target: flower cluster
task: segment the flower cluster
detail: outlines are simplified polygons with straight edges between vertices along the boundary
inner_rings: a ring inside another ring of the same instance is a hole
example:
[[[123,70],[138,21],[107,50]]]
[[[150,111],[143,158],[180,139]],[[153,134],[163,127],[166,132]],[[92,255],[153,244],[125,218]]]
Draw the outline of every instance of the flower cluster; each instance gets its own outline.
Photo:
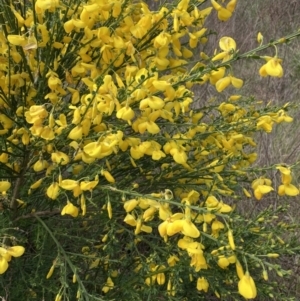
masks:
[[[12,257],[19,257],[23,255],[25,251],[25,248],[21,246],[13,246],[11,247],[6,247],[8,248],[0,247],[0,274],[1,274],[5,273],[8,268],[9,264],[7,263],[11,261]]]

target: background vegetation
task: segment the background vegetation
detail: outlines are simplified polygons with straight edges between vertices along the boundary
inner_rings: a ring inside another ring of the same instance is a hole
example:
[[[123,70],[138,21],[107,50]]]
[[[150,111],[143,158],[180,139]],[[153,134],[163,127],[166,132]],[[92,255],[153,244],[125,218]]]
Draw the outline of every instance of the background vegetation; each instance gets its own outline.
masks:
[[[270,102],[277,105],[281,105],[287,102],[293,103],[296,107],[291,114],[294,118],[293,123],[274,128],[272,134],[258,133],[258,159],[254,165],[265,166],[279,162],[287,164],[299,161],[300,155],[300,111],[298,106],[300,102],[300,40],[297,39],[281,48],[278,56],[283,59],[284,74],[283,78],[262,78],[256,75],[257,65],[254,61],[239,61],[235,66],[236,73],[243,78],[248,78],[241,90],[245,95],[252,95],[266,103]],[[209,45],[213,49],[217,39],[225,35],[234,36],[242,53],[257,45],[256,37],[258,32],[262,33],[266,42],[284,35],[296,29],[300,30],[300,1],[294,1],[285,2],[278,0],[268,0],[262,1],[257,0],[253,1],[239,1],[235,15],[231,18],[232,22],[223,23],[214,18],[208,20],[209,24],[213,24],[217,34],[214,41]],[[278,290],[283,290],[285,295],[297,300],[300,298],[300,278],[299,274],[300,268],[299,255],[282,257],[283,265],[294,272],[289,279],[277,278],[278,283],[285,284],[278,286]],[[272,204],[276,206],[283,201],[275,196],[265,198],[262,203],[243,203],[240,209],[251,213],[256,212]],[[300,221],[300,200],[298,196],[295,200],[287,199],[286,202],[291,206],[291,212],[283,214],[280,218],[284,221],[290,221],[298,225]],[[199,92],[202,98],[218,97],[212,88]],[[299,230],[298,226],[290,234],[291,239],[299,243]],[[278,182],[278,173],[274,172],[270,175],[273,181]],[[297,169],[294,174],[298,185],[300,175]],[[269,53],[271,55],[274,49],[271,49]]]

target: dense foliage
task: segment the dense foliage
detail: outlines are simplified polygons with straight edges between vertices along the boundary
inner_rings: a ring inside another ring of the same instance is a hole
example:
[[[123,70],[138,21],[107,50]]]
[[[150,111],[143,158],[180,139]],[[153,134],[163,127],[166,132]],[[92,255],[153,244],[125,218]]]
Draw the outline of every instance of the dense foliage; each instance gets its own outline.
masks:
[[[276,107],[235,92],[244,84],[233,72],[232,64],[239,59],[257,59],[261,61],[260,76],[282,77],[283,73],[276,46],[288,42],[298,36],[299,32],[264,45],[262,35],[258,34],[259,47],[241,55],[233,38],[223,36],[215,53],[205,53],[204,46],[214,31],[205,27],[205,20],[215,13],[220,21],[227,21],[234,12],[237,0],[224,1],[186,0],[157,4],[155,10],[150,10],[146,2],[123,0],[60,1],[56,0],[19,1],[0,0],[3,11],[0,15],[0,70],[1,206],[0,284],[4,300],[109,300],[212,300],[216,298],[240,300],[275,296],[274,283],[268,279],[268,272],[275,271],[280,277],[289,274],[275,260],[282,254],[292,254],[292,249],[282,237],[293,226],[277,219],[277,215],[289,209],[285,206],[269,207],[256,215],[240,214],[236,207],[243,202],[258,202],[266,194],[297,196],[300,190],[292,183],[292,166],[279,165],[259,168],[251,167],[257,158],[255,133],[259,131],[270,133],[275,124],[293,121],[288,112],[290,105]],[[209,84],[221,94],[218,100],[198,99],[196,91]],[[276,188],[266,174],[271,169],[278,170],[281,176],[281,184]],[[274,56],[261,56],[259,52],[269,47],[274,48]]]

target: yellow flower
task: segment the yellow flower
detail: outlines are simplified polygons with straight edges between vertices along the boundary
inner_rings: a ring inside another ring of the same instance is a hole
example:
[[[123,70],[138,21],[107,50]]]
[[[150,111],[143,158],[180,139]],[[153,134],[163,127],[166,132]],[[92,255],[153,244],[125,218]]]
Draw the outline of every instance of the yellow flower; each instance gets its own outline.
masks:
[[[268,179],[264,178],[260,178],[253,181],[251,186],[254,191],[254,195],[257,200],[260,200],[263,196],[263,195],[268,193],[274,190],[271,186],[272,182]]]
[[[124,107],[119,110],[118,109],[117,115],[116,113],[117,118],[127,121],[129,121],[134,118],[135,114],[133,110],[128,106],[126,106]]]
[[[221,255],[221,257],[220,255],[217,263],[219,266],[220,267],[223,269],[225,269],[229,266],[230,262],[229,262],[228,258],[223,255]]]
[[[278,187],[278,194],[281,196],[286,195],[291,196],[295,196],[299,195],[299,189],[292,184],[283,184]]]
[[[209,79],[211,84],[214,85],[222,78],[224,77],[226,69],[224,68],[226,67],[222,67],[217,70],[215,70],[211,71],[210,76],[209,74]]]
[[[248,270],[243,277],[240,280],[238,284],[238,288],[240,295],[241,295],[246,299],[253,299],[256,297],[257,293],[256,287],[253,279],[249,274]]]
[[[80,125],[78,125],[72,129],[69,134],[68,137],[69,138],[73,140],[81,140],[82,138],[82,126]]]
[[[11,183],[7,181],[1,181],[0,184],[0,192],[5,192],[11,187]]]
[[[259,71],[259,74],[263,77],[270,75],[268,76],[278,77],[282,77],[283,75],[283,70],[281,64],[282,60],[277,58],[278,57],[265,57],[265,58],[267,61],[267,63],[262,66]]]
[[[186,236],[193,237],[191,238],[196,238],[200,236],[200,232],[193,222],[189,220],[185,219],[182,224],[182,230],[181,232]]]
[[[51,155],[51,160],[55,163],[59,164],[64,165],[68,164],[70,160],[68,156],[64,153],[59,151],[55,152],[54,151]]]
[[[219,93],[223,91],[225,89],[231,84],[236,88],[238,89],[242,87],[243,85],[243,80],[237,78],[230,75],[229,76],[222,78],[216,82],[216,89]]]
[[[202,290],[206,292],[208,291],[209,285],[208,281],[203,277],[199,278],[198,277],[197,284],[197,290],[201,291]]]
[[[179,164],[185,165],[187,161],[187,156],[185,152],[184,151],[184,150],[176,148],[172,148],[170,151],[170,153],[173,157],[174,161]]]
[[[158,110],[163,108],[165,104],[163,100],[160,98],[156,96],[151,96],[144,99],[140,102],[140,109],[143,110],[149,107],[155,110]]]
[[[73,190],[78,187],[80,186],[78,185],[80,185],[78,181],[73,180],[69,179],[65,179],[64,181],[63,179],[59,185],[61,187],[66,190]]]
[[[129,200],[124,203],[124,208],[127,213],[131,212],[139,203],[139,200],[133,199]]]
[[[47,189],[46,193],[48,197],[54,200],[58,197],[59,191],[59,184],[57,182],[53,182]]]
[[[69,201],[67,201],[67,205],[65,205],[61,212],[61,215],[69,214],[70,215],[73,217],[77,217],[79,212],[79,209],[75,206]]]
[[[114,285],[114,283],[111,278],[112,277],[108,277],[105,285],[102,289],[103,292],[106,293],[110,290],[113,289]]]
[[[230,85],[231,81],[229,77],[224,77],[217,81],[216,85],[216,89],[219,93],[223,91],[225,89]]]
[[[137,221],[134,216],[130,214],[127,214],[124,220],[124,222],[134,227],[134,226],[136,227],[135,234],[137,234],[141,231],[148,233],[151,233],[152,231],[152,227],[145,225],[142,223],[142,219],[139,218]]]
[[[223,7],[218,3],[214,0],[211,0],[212,5],[215,10],[217,10],[218,14],[218,16],[219,20],[223,21],[227,21],[232,15],[232,11],[233,12],[235,8],[235,4],[236,0],[232,0],[228,3],[226,8]]]
[[[299,189],[292,184],[291,185],[292,178],[291,171],[289,168],[282,166],[277,166],[276,169],[280,170],[281,175],[281,179],[283,184],[278,187],[278,194],[281,196],[285,195],[292,196],[297,196],[299,193]]]
[[[177,256],[173,255],[171,255],[168,259],[167,261],[169,265],[170,267],[171,265],[171,267],[176,265],[176,264],[179,260],[179,258]]]
[[[159,285],[163,285],[165,282],[165,274],[163,273],[158,273],[156,276],[156,280]],[[164,270],[165,268],[165,266],[161,265],[163,266],[161,266],[156,270]]]
[[[80,189],[83,191],[92,190],[96,187],[99,182],[99,181],[96,177],[94,181],[84,181],[80,182]]]

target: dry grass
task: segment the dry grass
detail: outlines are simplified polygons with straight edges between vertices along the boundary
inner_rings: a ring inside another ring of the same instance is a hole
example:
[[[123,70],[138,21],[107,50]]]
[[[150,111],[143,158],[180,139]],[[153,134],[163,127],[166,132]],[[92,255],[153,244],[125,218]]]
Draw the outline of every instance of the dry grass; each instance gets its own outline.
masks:
[[[229,36],[235,39],[241,54],[258,46],[256,39],[258,31],[263,34],[265,44],[272,39],[276,39],[300,29],[300,1],[257,0],[255,1],[239,1],[234,17],[226,23],[220,22],[215,18],[209,20],[208,28],[214,28],[217,33],[207,46],[207,51],[212,51],[218,47],[218,40],[224,36]],[[300,95],[300,39],[293,41],[289,44],[285,44],[278,48],[278,56],[283,59],[284,76],[280,78],[261,78],[257,73],[263,61],[241,61],[236,63],[233,68],[235,76],[245,80],[244,87],[238,92],[243,95],[253,96],[265,103],[271,102],[275,105],[282,105],[288,102],[298,106]],[[300,160],[300,109],[295,109],[288,112],[294,119],[293,124],[284,124],[274,127],[272,134],[261,133],[257,136],[258,146],[258,155],[257,166],[265,166],[279,163],[292,164]],[[294,300],[300,300],[300,277],[298,276],[300,268],[299,255],[283,257],[282,263],[286,269],[291,269],[293,273],[292,277],[287,280],[280,278],[276,280],[281,284],[279,290],[283,289],[284,296]],[[267,198],[253,208],[253,203],[248,206],[243,205],[242,210],[246,213],[250,211],[258,212],[261,208],[272,204],[276,206],[284,201],[290,203],[291,208],[290,212],[281,218],[290,223],[300,224],[300,197],[290,198],[286,200],[278,199],[273,193],[272,197]],[[214,89],[206,87],[196,92],[203,99],[209,99],[217,95]],[[298,228],[285,237],[286,241],[293,241],[297,243]],[[295,183],[300,185],[300,171],[295,168],[294,173]],[[279,183],[279,176],[274,172],[271,176],[275,185]],[[262,55],[275,55],[275,49],[270,49]]]

